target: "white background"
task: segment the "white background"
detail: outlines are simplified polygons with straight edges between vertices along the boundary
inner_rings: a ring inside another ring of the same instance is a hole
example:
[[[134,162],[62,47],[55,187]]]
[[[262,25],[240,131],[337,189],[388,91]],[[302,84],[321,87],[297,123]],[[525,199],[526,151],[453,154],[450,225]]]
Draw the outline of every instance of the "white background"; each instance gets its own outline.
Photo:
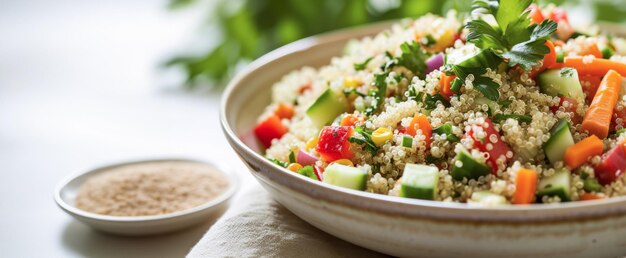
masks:
[[[180,257],[187,253],[210,225],[205,225],[181,232],[157,237],[139,238],[118,237],[98,233],[72,219],[55,205],[52,196],[55,185],[68,174],[110,162],[153,157],[187,157],[229,163],[241,173],[245,171],[224,139],[218,123],[219,93],[192,94],[166,86],[180,77],[164,72],[159,65],[183,46],[197,33],[205,10],[171,12],[166,9],[167,1],[133,0],[44,1],[40,0],[0,1],[0,257]]]

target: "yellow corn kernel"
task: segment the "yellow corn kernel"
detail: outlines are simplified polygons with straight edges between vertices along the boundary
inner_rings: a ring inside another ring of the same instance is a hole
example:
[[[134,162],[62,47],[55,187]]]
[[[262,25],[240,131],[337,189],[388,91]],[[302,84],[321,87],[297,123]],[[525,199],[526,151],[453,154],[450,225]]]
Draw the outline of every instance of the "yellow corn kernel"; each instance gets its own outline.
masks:
[[[336,160],[331,163],[335,163],[347,166],[354,166],[354,165],[351,160],[347,159],[338,159],[340,160]]]
[[[361,83],[360,79],[356,78],[349,77],[344,80],[345,87],[346,86],[348,88],[354,88],[360,85],[361,85]]]
[[[372,140],[377,146],[381,146],[382,145],[386,142],[392,139],[393,135],[393,133],[390,129],[385,127],[381,127],[372,132]]]
[[[298,172],[302,167],[302,165],[298,163],[292,163],[288,165],[287,169],[294,172]]]
[[[305,146],[307,150],[313,148],[317,145],[318,141],[318,137],[313,137],[306,142],[306,146]]]

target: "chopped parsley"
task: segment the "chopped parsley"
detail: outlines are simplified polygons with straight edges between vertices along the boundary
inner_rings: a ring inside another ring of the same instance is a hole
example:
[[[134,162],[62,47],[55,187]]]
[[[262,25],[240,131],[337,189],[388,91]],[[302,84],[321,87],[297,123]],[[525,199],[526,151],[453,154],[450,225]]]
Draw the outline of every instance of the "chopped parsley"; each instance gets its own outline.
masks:
[[[460,140],[457,136],[453,134],[452,129],[452,125],[448,123],[447,123],[433,129],[433,133],[435,133],[441,135],[441,134],[446,135],[446,139],[450,142],[456,142]]]
[[[316,175],[313,167],[309,165],[307,165],[298,170],[297,173],[306,177],[308,177],[315,180],[318,180],[317,175]]]
[[[504,121],[508,119],[513,119],[523,123],[528,123],[532,122],[532,118],[529,116],[524,115],[508,114],[496,114],[493,119],[495,123],[500,123],[498,122]]]
[[[289,165],[287,164],[289,163],[281,161],[276,159],[272,159],[268,158],[269,161],[275,164],[285,168]]]
[[[407,69],[411,70],[414,74],[423,79],[425,75],[424,72],[427,67],[425,63],[427,56],[424,52],[421,47],[417,42],[413,41],[414,42],[405,42],[400,46],[401,52],[402,52],[400,56],[395,58],[395,64],[406,67]]]
[[[367,130],[362,126],[359,126],[355,127],[355,133],[360,134],[363,138],[363,139],[355,137],[349,137],[348,141],[352,143],[355,143],[363,146],[364,150],[365,150],[369,152],[374,156],[378,152],[378,148],[372,140],[371,138],[372,136],[372,132]]]
[[[366,108],[365,113],[368,117],[379,111],[382,106],[384,99],[386,95],[387,86],[386,79],[388,75],[387,73],[378,73],[374,74],[375,78],[373,83],[376,89],[370,91],[368,94],[374,97],[375,105]]]
[[[559,75],[562,77],[570,77],[574,76],[575,70],[573,68],[569,67],[566,67],[561,69]]]
[[[367,95],[363,93],[358,91],[358,90],[354,88],[349,88],[351,89],[344,89],[343,92],[344,96],[348,97],[349,96],[352,94],[355,94],[359,96],[364,97]]]
[[[355,63],[354,65],[354,69],[358,71],[360,70],[364,70],[366,68],[368,63],[374,58],[372,57],[367,58],[364,62],[360,63]]]
[[[484,75],[486,72],[486,68],[482,67],[465,67],[458,65],[454,65],[452,68],[454,72],[460,80],[461,82],[465,81],[467,76],[471,74],[475,77],[472,83],[473,87],[483,94],[487,98],[496,102],[499,98],[499,93],[498,91],[499,85],[490,78]]]
[[[437,107],[437,103],[441,103],[442,104],[446,107],[450,107],[450,105],[449,101],[445,99],[442,95],[438,93],[433,95],[426,93],[426,95],[424,99],[424,107],[428,110],[432,110],[436,108]]]

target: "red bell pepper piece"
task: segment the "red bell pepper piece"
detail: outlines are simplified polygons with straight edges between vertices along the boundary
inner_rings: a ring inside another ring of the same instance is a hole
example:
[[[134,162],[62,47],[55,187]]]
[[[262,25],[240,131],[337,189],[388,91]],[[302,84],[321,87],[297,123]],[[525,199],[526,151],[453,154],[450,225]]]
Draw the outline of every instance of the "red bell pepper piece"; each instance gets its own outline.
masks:
[[[598,181],[600,183],[603,185],[609,184],[616,180],[619,176],[623,174],[626,169],[626,143],[622,142],[616,146],[612,149],[603,155],[602,160],[599,165],[595,169],[595,174]]]
[[[284,125],[282,123],[280,119],[277,115],[273,114],[262,121],[255,127],[254,132],[256,136],[263,145],[267,148],[269,148],[273,139],[279,139],[288,132],[288,128]]]
[[[492,169],[492,174],[496,174],[498,170],[497,161],[499,158],[504,160],[505,165],[513,159],[512,152],[509,146],[501,139],[500,134],[496,130],[494,125],[491,120],[485,117],[485,123],[482,125],[473,125],[466,133],[466,137],[471,137],[474,141],[474,147],[481,151],[489,154],[489,157],[486,162]],[[486,135],[482,138],[477,135],[481,130]]]

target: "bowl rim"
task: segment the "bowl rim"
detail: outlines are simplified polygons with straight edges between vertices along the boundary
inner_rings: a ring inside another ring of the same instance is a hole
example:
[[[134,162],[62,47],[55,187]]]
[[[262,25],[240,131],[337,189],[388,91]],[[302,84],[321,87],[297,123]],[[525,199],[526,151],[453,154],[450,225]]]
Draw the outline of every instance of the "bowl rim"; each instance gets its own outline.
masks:
[[[301,39],[276,49],[260,57],[249,64],[241,71],[235,75],[227,85],[222,95],[220,107],[220,123],[223,131],[232,148],[245,160],[240,150],[257,163],[280,172],[278,176],[262,170],[258,172],[269,178],[281,176],[290,189],[304,194],[314,191],[321,200],[348,205],[353,208],[376,211],[395,215],[416,216],[416,212],[406,209],[421,209],[428,208],[432,210],[430,215],[420,211],[418,217],[435,217],[459,220],[497,222],[526,221],[534,222],[559,221],[566,219],[584,219],[622,215],[626,214],[626,196],[615,197],[598,200],[581,201],[551,204],[510,205],[487,207],[461,203],[412,199],[373,193],[339,187],[298,175],[271,162],[245,144],[230,125],[228,118],[231,100],[237,94],[233,94],[244,85],[244,81],[256,71],[297,53],[304,52],[317,45],[329,44],[349,40],[356,37],[347,35],[359,35],[358,38],[375,35],[385,29],[389,29],[391,25],[398,21],[386,21],[333,31]],[[448,213],[438,216],[432,216],[432,213]],[[341,198],[336,195],[350,196],[350,198]],[[388,209],[393,205],[400,206],[393,209]],[[481,215],[486,215],[485,219],[480,219]],[[538,213],[548,213],[544,216]],[[453,215],[457,211],[460,215]],[[308,187],[311,191],[303,189]],[[267,86],[268,91],[271,85]]]
[[[228,200],[235,194],[239,187],[239,178],[233,170],[222,165],[219,166],[211,162],[199,159],[179,158],[150,158],[148,159],[137,159],[107,163],[90,169],[83,169],[68,175],[58,183],[55,188],[53,197],[57,205],[68,214],[79,217],[103,222],[128,223],[163,221],[184,217],[210,209]],[[226,177],[229,183],[228,188],[216,197],[207,202],[192,208],[175,212],[157,215],[139,216],[116,216],[99,214],[83,210],[76,207],[76,206],[66,202],[61,196],[63,191],[69,183],[84,175],[99,173],[105,170],[127,165],[146,163],[152,162],[186,162],[202,164],[213,168]]]

